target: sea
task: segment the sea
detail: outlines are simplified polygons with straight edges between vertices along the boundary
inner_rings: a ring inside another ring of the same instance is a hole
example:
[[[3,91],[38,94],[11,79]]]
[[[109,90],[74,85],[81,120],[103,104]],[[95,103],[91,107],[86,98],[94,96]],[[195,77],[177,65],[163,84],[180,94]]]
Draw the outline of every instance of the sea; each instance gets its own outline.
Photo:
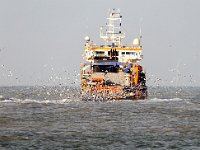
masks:
[[[200,87],[162,87],[158,86],[152,87],[148,87],[148,98],[144,100],[140,100],[106,101],[102,100],[98,101],[85,101],[81,100],[79,87],[55,86],[18,86],[16,87],[0,87],[0,150],[60,150],[64,149],[75,150],[138,150],[200,150]]]

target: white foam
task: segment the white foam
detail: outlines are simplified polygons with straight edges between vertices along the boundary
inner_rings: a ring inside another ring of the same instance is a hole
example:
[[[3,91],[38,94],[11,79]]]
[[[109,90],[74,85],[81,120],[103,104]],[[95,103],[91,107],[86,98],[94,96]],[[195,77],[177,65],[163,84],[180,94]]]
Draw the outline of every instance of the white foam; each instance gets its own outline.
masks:
[[[5,103],[33,103],[50,104],[66,104],[68,103],[81,101],[81,99],[73,99],[69,98],[56,100],[43,100],[29,99],[25,99],[25,100],[13,98],[8,98],[10,99],[6,99],[0,100],[0,102]],[[167,99],[153,98],[153,99],[137,100],[133,102],[146,103],[163,102],[178,101],[182,101],[182,99],[178,98]],[[110,103],[113,102],[129,102],[133,100],[114,100],[112,101],[106,101]]]
[[[22,100],[21,103],[34,103],[49,104],[67,104],[67,103],[79,101],[79,100],[70,99],[66,99],[54,100],[40,100],[28,99],[24,99],[26,100]]]
[[[19,99],[14,98],[10,98],[8,99],[4,99],[0,101],[2,103],[16,103],[22,101]]]
[[[68,99],[52,100],[43,100],[29,99],[25,99],[25,100],[13,98],[8,98],[10,99],[4,99],[0,100],[0,103],[24,103],[22,104],[27,103],[34,103],[49,104],[68,104],[66,103],[81,101],[78,99]]]
[[[182,99],[180,98],[178,98],[166,99],[155,98],[146,100],[148,102],[162,102],[175,101],[182,101]]]
[[[3,99],[4,98],[3,95],[0,95],[0,99]]]

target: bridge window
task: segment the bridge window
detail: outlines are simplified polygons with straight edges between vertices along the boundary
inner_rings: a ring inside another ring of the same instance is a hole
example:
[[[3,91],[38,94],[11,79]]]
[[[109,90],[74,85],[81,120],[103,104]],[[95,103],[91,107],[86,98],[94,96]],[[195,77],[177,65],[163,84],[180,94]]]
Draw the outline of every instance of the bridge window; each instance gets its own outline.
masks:
[[[93,67],[93,71],[96,72],[107,72],[105,71],[115,73],[118,71],[119,66],[105,65],[94,65]]]
[[[131,55],[135,55],[135,52],[131,52]]]
[[[117,51],[108,51],[108,55],[117,56],[119,56],[119,52]]]
[[[96,51],[96,54],[104,54],[104,51]]]

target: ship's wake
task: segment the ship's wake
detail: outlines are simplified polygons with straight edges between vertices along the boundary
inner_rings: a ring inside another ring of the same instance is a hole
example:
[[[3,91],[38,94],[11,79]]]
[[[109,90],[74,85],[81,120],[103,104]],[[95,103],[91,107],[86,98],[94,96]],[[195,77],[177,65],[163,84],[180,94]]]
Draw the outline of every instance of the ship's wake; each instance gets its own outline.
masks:
[[[55,87],[48,87],[44,88],[38,87],[15,87],[5,88],[1,87],[0,90],[0,103],[42,103],[51,104],[49,103],[56,104],[65,104],[73,102],[78,102],[82,101],[87,102],[87,101],[112,102],[128,101],[146,103],[160,103],[177,101],[184,101],[191,100],[195,102],[195,103],[199,103],[199,88],[182,88],[181,92],[177,93],[177,89],[172,87],[168,88],[164,87],[156,88],[149,88],[147,98],[142,100],[134,100],[134,101],[129,98],[123,99],[124,100],[117,99],[117,95],[112,95],[112,97],[107,96],[103,95],[88,95],[84,97],[81,97],[80,90],[77,88]]]

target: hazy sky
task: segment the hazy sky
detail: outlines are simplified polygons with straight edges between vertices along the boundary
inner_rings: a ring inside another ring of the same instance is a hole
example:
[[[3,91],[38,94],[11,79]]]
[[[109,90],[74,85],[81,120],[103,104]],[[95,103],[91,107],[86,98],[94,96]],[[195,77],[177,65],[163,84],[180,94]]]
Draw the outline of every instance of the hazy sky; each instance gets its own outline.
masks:
[[[147,73],[148,79],[148,85],[189,85],[200,86],[200,1],[198,0],[108,0],[14,0],[0,0],[0,86],[11,85],[62,85],[78,83],[79,77],[80,65],[82,58],[84,39],[86,35],[90,36],[93,41],[98,44],[104,43],[99,37],[99,27],[105,24],[109,8],[120,8],[123,17],[122,24],[126,31],[126,37],[123,43],[131,44],[134,37],[138,36],[141,23],[143,39],[142,39],[144,59],[141,63],[144,67]]]

